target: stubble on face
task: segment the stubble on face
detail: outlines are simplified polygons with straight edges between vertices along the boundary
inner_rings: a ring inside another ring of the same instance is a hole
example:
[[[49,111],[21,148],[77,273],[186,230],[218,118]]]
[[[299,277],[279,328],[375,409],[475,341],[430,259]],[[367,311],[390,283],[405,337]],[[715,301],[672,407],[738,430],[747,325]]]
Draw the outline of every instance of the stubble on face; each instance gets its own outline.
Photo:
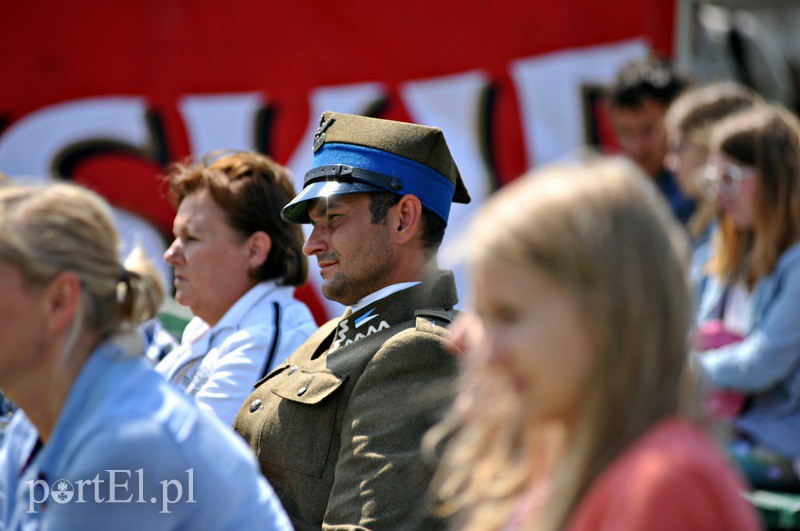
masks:
[[[380,265],[371,271],[371,275],[369,271],[362,271],[360,275],[346,274],[338,271],[329,281],[323,282],[322,291],[324,296],[329,299],[348,306],[356,303],[363,298],[390,284],[382,280],[388,277],[389,267],[387,264]]]
[[[353,305],[366,296],[393,283],[393,275],[395,264],[386,223],[372,223],[369,196],[361,194],[332,198],[327,206],[317,208],[318,214],[333,213],[342,216],[343,221],[337,221],[326,237],[326,251],[316,254],[317,262],[321,264],[334,264],[331,271],[324,276],[321,291],[327,299],[346,305]]]

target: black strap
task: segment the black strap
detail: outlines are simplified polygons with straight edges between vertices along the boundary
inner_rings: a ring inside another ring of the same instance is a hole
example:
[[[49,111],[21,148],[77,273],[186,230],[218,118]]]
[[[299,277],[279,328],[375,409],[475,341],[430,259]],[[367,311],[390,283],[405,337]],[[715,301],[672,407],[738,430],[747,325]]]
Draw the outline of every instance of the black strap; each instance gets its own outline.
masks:
[[[274,331],[271,346],[264,366],[262,370],[261,375],[256,381],[257,381],[265,377],[268,373],[278,347],[280,331],[281,308],[279,302],[275,301],[273,302],[274,314]]]
[[[722,320],[724,317],[727,304],[730,293],[730,284],[727,284],[724,289],[717,303],[709,314],[709,317],[713,319]]]
[[[399,179],[380,173],[364,169],[342,164],[334,164],[314,168],[305,174],[304,183],[304,187],[314,182],[323,181],[352,182],[358,182],[380,187],[389,191],[399,192],[402,188],[402,183]]]
[[[20,479],[24,474],[24,473],[31,464],[39,452],[43,447],[43,443],[41,438],[38,436],[36,442],[30,454],[23,465],[19,473]],[[39,479],[44,479],[43,475],[40,473]]]

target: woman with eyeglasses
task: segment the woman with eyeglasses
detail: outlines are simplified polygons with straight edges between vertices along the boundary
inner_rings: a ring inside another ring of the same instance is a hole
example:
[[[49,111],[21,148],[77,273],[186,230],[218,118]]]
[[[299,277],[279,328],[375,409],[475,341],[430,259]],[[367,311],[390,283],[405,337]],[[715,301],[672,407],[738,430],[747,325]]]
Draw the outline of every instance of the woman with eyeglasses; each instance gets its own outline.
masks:
[[[800,279],[800,123],[788,110],[768,105],[759,105],[721,121],[712,131],[710,164],[705,173],[708,190],[723,212],[720,229],[714,239],[711,256],[705,267],[709,277],[700,299],[698,329],[716,326],[720,341],[694,345],[700,352],[696,359],[712,391],[708,405],[711,413],[732,418],[732,435],[728,450],[757,488],[797,489],[800,459]]]
[[[726,117],[761,101],[759,96],[749,88],[731,81],[725,81],[690,89],[681,94],[670,106],[665,120],[668,142],[668,152],[665,163],[675,174],[677,183],[685,196],[698,202],[698,206],[687,224],[694,248],[697,249],[707,243],[716,217],[716,210],[712,200],[704,200],[703,187],[703,169],[707,166],[709,134],[715,123]]]

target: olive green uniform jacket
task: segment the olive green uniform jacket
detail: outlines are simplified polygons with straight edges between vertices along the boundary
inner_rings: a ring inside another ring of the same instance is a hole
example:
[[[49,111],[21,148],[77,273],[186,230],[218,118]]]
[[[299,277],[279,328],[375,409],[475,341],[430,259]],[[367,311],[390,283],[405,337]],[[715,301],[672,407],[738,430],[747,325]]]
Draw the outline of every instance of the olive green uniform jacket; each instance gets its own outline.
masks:
[[[233,427],[250,445],[297,529],[410,529],[439,527],[440,522],[427,518],[426,493],[433,470],[421,454],[420,443],[425,432],[440,419],[450,405],[458,362],[446,349],[445,328],[454,316],[457,297],[452,273],[445,270],[415,286],[401,290],[354,313],[326,323],[281,366],[259,382],[237,416]]]

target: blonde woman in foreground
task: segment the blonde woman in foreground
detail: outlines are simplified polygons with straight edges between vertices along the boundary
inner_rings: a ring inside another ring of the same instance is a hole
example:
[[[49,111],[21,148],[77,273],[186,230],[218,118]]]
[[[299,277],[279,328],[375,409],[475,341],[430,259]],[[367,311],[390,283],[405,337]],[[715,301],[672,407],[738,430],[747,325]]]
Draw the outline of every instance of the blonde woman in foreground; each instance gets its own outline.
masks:
[[[107,204],[96,194],[71,185],[56,185],[47,188],[9,187],[0,191],[0,386],[20,408],[14,415],[0,451],[0,529],[6,531],[46,529],[189,530],[290,529],[290,524],[275,495],[258,470],[255,460],[241,440],[149,368],[134,335],[139,321],[153,316],[163,296],[154,265],[139,258],[120,265],[117,255],[118,239]]]
[[[691,306],[686,277],[688,243],[657,191],[631,164],[615,159],[548,169],[513,183],[490,199],[479,215],[470,238],[475,311],[455,326],[454,335],[466,348],[460,394],[450,417],[438,429],[452,435],[433,487],[439,506],[459,529],[681,530],[758,529],[756,515],[739,494],[744,486],[707,435],[682,412],[683,400],[679,388],[686,358]]]

